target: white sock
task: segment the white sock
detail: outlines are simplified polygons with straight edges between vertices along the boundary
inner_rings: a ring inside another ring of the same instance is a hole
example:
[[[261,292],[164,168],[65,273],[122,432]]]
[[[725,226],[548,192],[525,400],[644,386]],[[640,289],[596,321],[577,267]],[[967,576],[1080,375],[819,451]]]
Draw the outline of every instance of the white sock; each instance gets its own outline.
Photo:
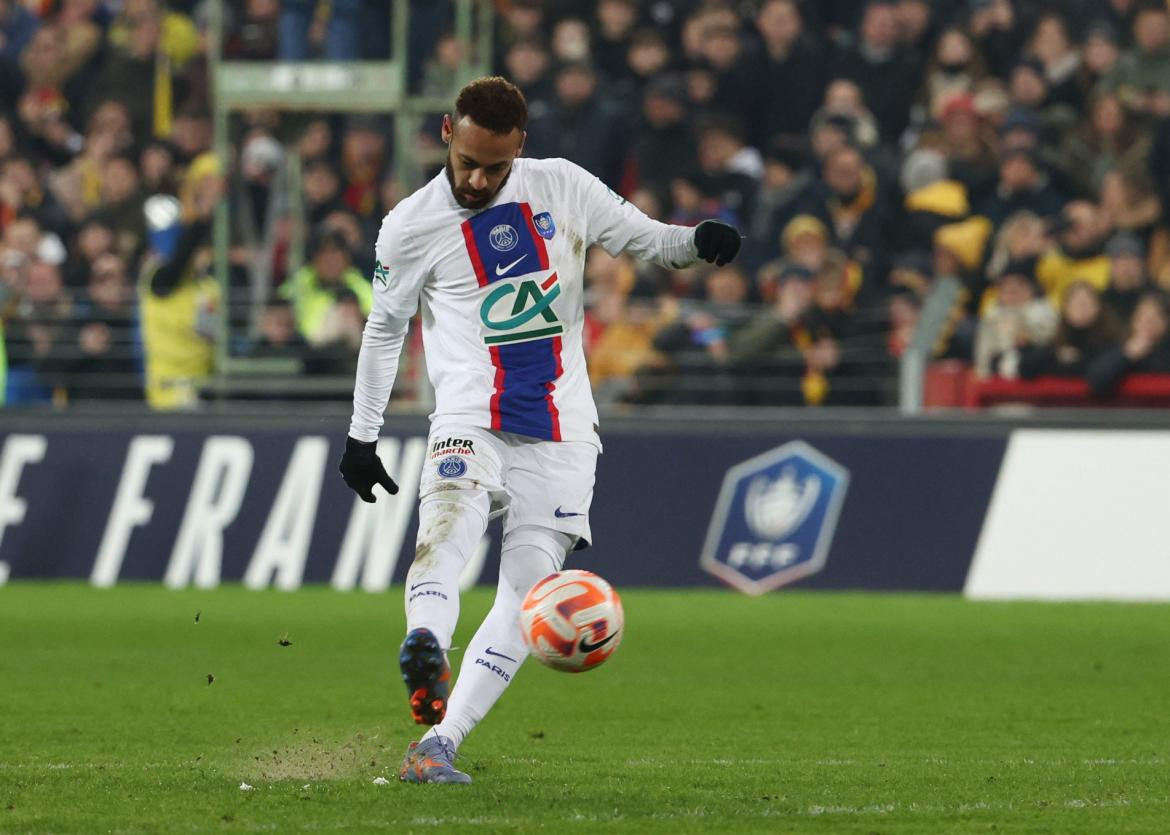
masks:
[[[489,711],[511,682],[527,655],[519,624],[520,605],[527,592],[537,581],[560,569],[573,543],[573,537],[560,532],[533,526],[524,526],[509,532],[505,537],[501,552],[501,569],[495,602],[467,648],[455,688],[450,698],[445,718],[423,737],[443,736],[449,738],[456,748]]]
[[[486,527],[490,499],[485,491],[459,490],[435,494],[424,498],[419,507],[419,529],[414,560],[408,572],[405,589],[407,632],[423,626],[433,632],[444,650],[449,649],[459,613],[459,578],[464,566],[474,553]]]

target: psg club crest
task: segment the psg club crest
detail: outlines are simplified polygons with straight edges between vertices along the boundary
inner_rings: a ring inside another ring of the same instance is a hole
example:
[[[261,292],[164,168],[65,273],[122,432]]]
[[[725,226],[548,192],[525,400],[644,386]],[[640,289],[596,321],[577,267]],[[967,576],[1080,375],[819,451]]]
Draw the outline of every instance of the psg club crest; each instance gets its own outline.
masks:
[[[728,469],[710,525],[700,561],[701,568],[741,591],[755,596],[823,569],[850,478],[845,468],[802,441],[793,441]]]
[[[506,252],[515,248],[519,242],[519,236],[517,230],[509,224],[499,224],[491,229],[489,235],[489,242],[493,249],[500,252]]]
[[[556,232],[555,224],[549,212],[543,212],[533,216],[533,222],[538,233],[541,237],[547,240],[551,240],[554,236]]]
[[[445,478],[458,478],[464,475],[467,470],[466,462],[458,456],[451,456],[441,459],[438,463],[437,471],[440,477]]]

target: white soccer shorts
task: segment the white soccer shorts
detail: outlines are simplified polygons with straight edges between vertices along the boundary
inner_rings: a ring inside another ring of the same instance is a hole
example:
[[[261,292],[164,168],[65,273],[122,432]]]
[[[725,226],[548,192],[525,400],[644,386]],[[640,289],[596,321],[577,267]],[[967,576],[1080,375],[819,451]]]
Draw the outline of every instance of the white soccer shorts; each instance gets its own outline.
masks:
[[[592,541],[588,514],[592,499],[598,450],[593,444],[573,441],[548,441],[485,428],[448,425],[431,430],[420,485],[420,499],[447,489],[485,489],[491,498],[491,518],[504,514],[504,534],[520,526],[538,526],[558,531],[577,538],[577,549],[586,547]]]

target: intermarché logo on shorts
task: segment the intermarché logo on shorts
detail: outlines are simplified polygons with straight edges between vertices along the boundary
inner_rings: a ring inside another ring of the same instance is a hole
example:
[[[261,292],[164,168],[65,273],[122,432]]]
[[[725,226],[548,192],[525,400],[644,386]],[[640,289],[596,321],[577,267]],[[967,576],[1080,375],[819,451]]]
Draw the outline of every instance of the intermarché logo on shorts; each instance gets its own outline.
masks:
[[[474,441],[471,439],[465,439],[452,437],[448,437],[447,439],[436,441],[431,445],[430,452],[431,459],[442,456],[455,455],[467,456],[474,455]]]
[[[515,283],[500,283],[485,296],[480,309],[481,323],[491,331],[505,331],[486,335],[483,342],[489,345],[532,340],[562,334],[564,330],[550,304],[561,295],[557,274],[553,273],[542,282],[528,279]],[[525,327],[530,323],[536,324],[536,328]]]

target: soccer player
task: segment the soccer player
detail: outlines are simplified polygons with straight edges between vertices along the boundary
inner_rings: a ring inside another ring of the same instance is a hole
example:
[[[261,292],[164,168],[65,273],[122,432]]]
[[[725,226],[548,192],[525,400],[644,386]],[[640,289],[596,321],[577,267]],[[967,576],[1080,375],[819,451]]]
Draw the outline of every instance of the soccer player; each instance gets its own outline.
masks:
[[[407,634],[398,657],[415,722],[433,727],[407,750],[399,778],[409,782],[468,783],[471,777],[453,767],[456,748],[507,688],[527,655],[518,622],[521,600],[538,580],[561,569],[567,554],[590,544],[589,510],[601,441],[582,348],[583,268],[587,248],[596,243],[614,255],[624,250],[672,269],[703,260],[721,265],[735,258],[742,238],[733,227],[708,219],[693,229],[654,222],[577,165],[561,159],[523,159],[527,105],[519,89],[501,77],[471,81],[458,95],[454,115],[444,116],[441,132],[448,149],[445,170],[387,214],[376,242],[373,309],[366,324],[358,362],[352,421],[340,469],[346,483],[365,501],[374,503],[373,485],[398,492],[374,449],[410,320],[421,306],[424,349],[436,398],[421,485],[416,553],[406,583]],[[500,576],[494,605],[466,649],[458,684],[447,700],[451,674],[446,657],[459,614],[458,579],[492,517],[504,515]]]

